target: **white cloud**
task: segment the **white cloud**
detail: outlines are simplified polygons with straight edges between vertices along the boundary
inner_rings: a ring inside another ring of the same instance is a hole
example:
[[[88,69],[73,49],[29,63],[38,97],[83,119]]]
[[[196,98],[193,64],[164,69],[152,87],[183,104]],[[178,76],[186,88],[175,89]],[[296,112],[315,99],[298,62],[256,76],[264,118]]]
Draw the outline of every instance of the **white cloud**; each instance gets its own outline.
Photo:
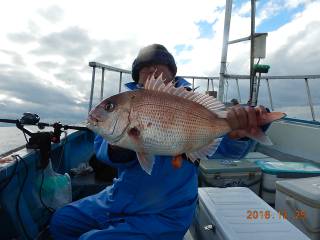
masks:
[[[19,98],[10,96],[5,94],[0,94],[0,104],[5,106],[6,104],[6,102],[10,102],[18,104],[23,104],[23,100]]]
[[[75,104],[83,104],[88,98],[91,81],[91,70],[87,65],[89,61],[103,61],[103,63],[123,68],[130,69],[132,61],[142,46],[155,42],[164,44],[176,57],[178,68],[178,74],[189,75],[218,75],[220,63],[224,15],[224,0],[173,1],[169,0],[157,1],[143,0],[131,1],[127,0],[109,1],[65,1],[55,0],[43,1],[39,0],[27,1],[12,0],[3,4],[0,19],[0,43],[1,49],[6,51],[0,51],[0,70],[7,74],[14,72],[13,70],[28,72],[34,76],[33,81],[41,81],[41,85],[60,91],[74,99]],[[285,7],[294,8],[301,4],[305,4],[305,10],[297,15],[291,22],[270,33],[267,40],[267,58],[264,62],[271,63],[271,71],[276,74],[281,73],[279,64],[288,73],[292,70],[290,66],[293,56],[298,56],[311,50],[320,52],[317,41],[320,37],[318,24],[319,20],[320,1],[299,1],[294,0],[290,1],[270,1],[258,17],[257,25]],[[249,44],[237,44],[229,46],[228,71],[234,73],[248,73]],[[234,11],[231,23],[230,40],[241,37],[248,36],[250,31],[250,19],[246,14],[250,12],[250,2],[246,1],[239,9]],[[197,25],[199,21],[213,22],[213,37],[204,39],[198,38],[200,33]],[[106,78],[107,85],[105,89],[106,95],[116,92],[118,76],[110,74]],[[184,44],[193,47],[176,54],[174,46]],[[308,66],[319,61],[320,56],[315,54]],[[287,47],[289,51],[281,57],[277,56]],[[294,70],[298,71],[296,66],[300,60],[296,57]],[[307,67],[309,72],[318,70],[314,66],[313,70]],[[301,67],[301,75],[304,68]],[[305,65],[303,60],[301,66]]]
[[[256,22],[256,26],[257,26],[263,21],[273,16],[282,10],[284,6],[281,2],[277,1],[268,1],[266,5],[265,5],[263,9],[260,13],[261,14],[257,15]]]
[[[250,14],[251,12],[251,1],[246,1],[248,2],[243,3],[240,8],[238,12],[240,14],[238,15],[243,15]]]
[[[287,0],[289,1],[285,1],[283,2],[285,7],[288,8],[295,8],[299,6],[300,5],[308,4],[314,2],[316,2],[316,0]]]

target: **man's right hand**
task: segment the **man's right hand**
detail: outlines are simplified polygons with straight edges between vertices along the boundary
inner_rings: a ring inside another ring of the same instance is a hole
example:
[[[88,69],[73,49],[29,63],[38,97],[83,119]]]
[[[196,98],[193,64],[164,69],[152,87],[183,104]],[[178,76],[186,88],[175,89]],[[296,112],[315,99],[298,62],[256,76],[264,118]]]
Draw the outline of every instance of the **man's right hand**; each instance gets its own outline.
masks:
[[[261,126],[261,120],[267,112],[266,108],[262,106],[256,107],[257,108],[250,107],[234,106],[228,110],[227,117],[227,121],[232,130],[229,134],[228,134],[230,138],[235,139],[241,138],[245,137],[248,132],[253,133]]]

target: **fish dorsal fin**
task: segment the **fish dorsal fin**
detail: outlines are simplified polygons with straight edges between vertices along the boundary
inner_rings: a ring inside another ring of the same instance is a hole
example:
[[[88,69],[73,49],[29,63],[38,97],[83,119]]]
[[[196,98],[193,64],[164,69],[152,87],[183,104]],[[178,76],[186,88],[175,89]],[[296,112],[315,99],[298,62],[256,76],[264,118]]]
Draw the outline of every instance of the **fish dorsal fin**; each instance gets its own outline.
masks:
[[[219,117],[224,118],[226,117],[226,113],[224,104],[219,101],[211,96],[206,95],[201,93],[197,93],[192,91],[187,91],[183,86],[176,88],[173,83],[174,82],[170,82],[166,85],[164,84],[164,80],[162,77],[162,73],[156,78],[155,79],[155,74],[153,74],[147,78],[147,79],[144,85],[144,89],[161,92],[165,92],[170,94],[173,95],[181,97],[185,99],[190,100],[199,104],[203,106],[209,110],[216,113]]]
[[[214,154],[219,146],[222,139],[223,138],[218,138],[213,141],[213,142],[206,146],[195,152],[188,153],[186,154],[190,159],[193,162],[197,160],[198,159],[208,160],[207,156],[210,156]]]

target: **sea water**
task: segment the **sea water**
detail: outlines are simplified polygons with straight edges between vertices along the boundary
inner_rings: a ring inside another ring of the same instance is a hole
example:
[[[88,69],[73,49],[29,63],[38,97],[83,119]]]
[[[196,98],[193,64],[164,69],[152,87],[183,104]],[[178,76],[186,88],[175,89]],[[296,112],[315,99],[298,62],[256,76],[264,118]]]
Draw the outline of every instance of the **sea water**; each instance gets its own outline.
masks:
[[[0,127],[0,154],[2,154],[10,150],[23,145],[27,143],[26,142],[23,132],[22,134],[22,131],[15,127]]]

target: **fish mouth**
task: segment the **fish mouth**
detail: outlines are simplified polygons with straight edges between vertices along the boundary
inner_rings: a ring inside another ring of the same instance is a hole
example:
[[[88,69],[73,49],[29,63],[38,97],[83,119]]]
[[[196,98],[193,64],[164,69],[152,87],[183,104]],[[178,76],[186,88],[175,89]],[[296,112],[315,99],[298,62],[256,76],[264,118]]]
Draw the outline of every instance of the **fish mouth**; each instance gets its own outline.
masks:
[[[87,126],[94,125],[92,126],[97,126],[100,121],[101,123],[101,120],[97,117],[91,113],[90,113],[87,119]]]
[[[129,124],[129,121],[128,123],[120,135],[116,136],[114,136],[115,131],[119,121],[119,117],[113,121],[113,127],[111,131],[106,135],[108,135],[108,139],[107,140],[111,143],[115,143],[119,141],[123,136],[128,128]],[[86,124],[88,128],[94,131],[95,129],[97,133],[103,135],[103,133],[99,131],[99,123],[103,122],[94,116],[90,114],[87,120]]]
[[[90,114],[86,122],[87,127],[99,127],[99,123],[103,122],[103,120],[101,120],[93,115],[91,114]],[[112,131],[107,135],[113,135],[115,131],[118,121],[119,118],[118,118],[114,120],[112,125],[113,125]]]
[[[95,122],[99,122],[100,120],[97,118],[93,116],[90,116],[89,121]]]

